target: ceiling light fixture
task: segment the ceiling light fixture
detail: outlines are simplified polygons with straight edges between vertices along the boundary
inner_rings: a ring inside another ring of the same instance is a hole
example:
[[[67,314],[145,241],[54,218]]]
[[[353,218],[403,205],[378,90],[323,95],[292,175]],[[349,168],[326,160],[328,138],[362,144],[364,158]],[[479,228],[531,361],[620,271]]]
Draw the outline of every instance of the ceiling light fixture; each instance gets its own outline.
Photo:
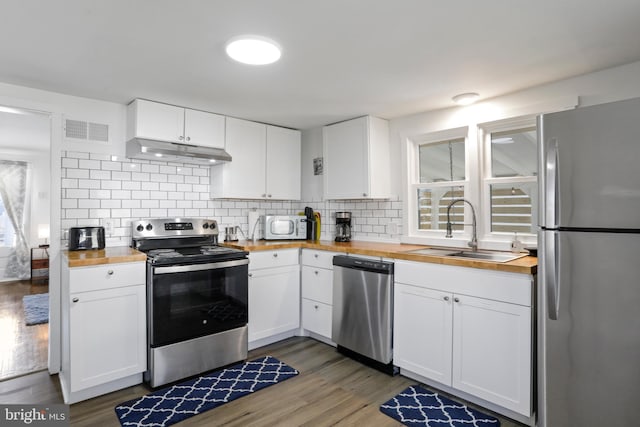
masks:
[[[225,46],[225,50],[228,56],[237,61],[245,64],[254,65],[265,65],[273,63],[280,59],[282,50],[280,46],[274,41],[268,38],[261,36],[240,36],[230,39]]]
[[[474,92],[469,92],[471,93],[465,93],[454,96],[452,99],[456,104],[461,105],[468,105],[472,104],[479,98],[479,94]]]

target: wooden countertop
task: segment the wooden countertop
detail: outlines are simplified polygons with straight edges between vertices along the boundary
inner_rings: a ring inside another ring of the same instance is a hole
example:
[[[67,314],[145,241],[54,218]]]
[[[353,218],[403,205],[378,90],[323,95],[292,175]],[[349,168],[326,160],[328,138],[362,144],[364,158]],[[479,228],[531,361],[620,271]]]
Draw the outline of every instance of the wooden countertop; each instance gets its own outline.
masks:
[[[524,257],[508,262],[496,262],[448,257],[431,255],[413,254],[406,252],[418,249],[428,248],[429,246],[422,245],[357,241],[347,242],[319,241],[315,242],[298,240],[274,241],[254,241],[223,242],[223,245],[245,250],[249,252],[291,248],[305,248],[381,257],[413,261],[435,263],[440,264],[526,274],[537,274],[537,258],[529,256]]]
[[[104,249],[98,250],[68,251],[69,250],[62,251],[63,255],[67,258],[69,267],[81,267],[97,265],[120,263],[146,261],[146,255],[143,253],[129,247],[108,247]]]

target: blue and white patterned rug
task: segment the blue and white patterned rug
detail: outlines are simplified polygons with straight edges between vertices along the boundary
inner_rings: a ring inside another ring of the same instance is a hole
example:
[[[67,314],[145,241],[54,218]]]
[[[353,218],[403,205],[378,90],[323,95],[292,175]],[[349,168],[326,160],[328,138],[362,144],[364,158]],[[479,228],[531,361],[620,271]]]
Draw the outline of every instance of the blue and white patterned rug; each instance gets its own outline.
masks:
[[[500,427],[500,421],[494,417],[485,414],[479,411],[418,386],[411,386],[380,406],[380,411],[407,426],[450,427]]]
[[[42,293],[44,294],[25,295],[23,298],[23,303],[25,322],[26,326],[48,323],[49,319],[49,293]]]
[[[298,371],[269,355],[249,362],[243,363],[160,390],[137,399],[122,403],[116,407],[115,411],[122,426],[152,426],[159,427],[171,425],[198,414],[204,412],[251,393],[298,375]]]

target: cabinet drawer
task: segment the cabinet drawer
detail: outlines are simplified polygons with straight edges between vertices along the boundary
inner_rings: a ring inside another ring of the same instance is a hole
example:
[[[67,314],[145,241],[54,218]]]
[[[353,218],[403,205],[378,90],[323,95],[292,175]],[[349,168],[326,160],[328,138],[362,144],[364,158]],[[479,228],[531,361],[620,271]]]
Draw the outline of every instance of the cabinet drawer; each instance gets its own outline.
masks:
[[[460,294],[468,295],[527,306],[531,306],[533,277],[529,275],[497,271],[482,270],[473,268],[405,261],[396,261],[394,273],[395,282]]]
[[[302,267],[302,297],[306,298],[327,304],[332,304],[332,291],[333,271],[328,269],[318,268],[307,266],[306,265]]]
[[[45,269],[49,267],[49,260],[47,259],[33,259],[31,262],[31,268],[34,269]]]
[[[299,265],[299,249],[294,248],[292,249],[288,249],[268,251],[252,252],[249,255],[250,264],[248,269],[252,270],[293,265]]]
[[[302,325],[304,329],[315,333],[330,339],[331,338],[332,320],[332,306],[330,305],[306,299],[302,299]]]
[[[69,282],[70,293],[82,292],[136,285],[145,284],[146,280],[145,273],[146,262],[132,262],[131,263],[109,264],[86,267],[75,267],[70,269],[70,278]]]
[[[334,256],[339,254],[335,252],[324,251],[320,250],[316,250],[302,249],[302,265],[314,266],[319,268],[332,269],[333,267],[332,261]]]

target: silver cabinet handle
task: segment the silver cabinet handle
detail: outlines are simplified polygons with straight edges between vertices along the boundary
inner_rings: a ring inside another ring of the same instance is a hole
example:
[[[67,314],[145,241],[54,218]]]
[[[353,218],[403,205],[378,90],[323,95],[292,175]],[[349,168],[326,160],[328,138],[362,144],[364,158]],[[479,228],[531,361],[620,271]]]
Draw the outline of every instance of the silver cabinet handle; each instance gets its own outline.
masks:
[[[180,135],[178,139],[181,141],[184,139],[184,136]]]
[[[320,307],[318,305],[314,305],[314,307],[316,310]]]
[[[79,298],[76,297],[72,299],[72,303],[73,302],[75,303],[79,301]]]
[[[449,301],[450,300],[449,296],[445,296],[443,299],[446,301]]]
[[[112,270],[108,270],[107,274],[110,276],[112,276],[114,273],[114,271]]]
[[[363,195],[362,193],[363,197],[367,197],[367,193],[363,193]]]
[[[559,258],[559,248],[560,244],[558,232],[542,231],[542,246],[543,250],[542,255],[543,263],[542,267],[544,274],[545,290],[547,294],[547,304],[548,318],[551,320],[558,320],[559,302],[560,280],[558,272]]]
[[[270,194],[268,194],[267,197],[270,198],[273,196]]]
[[[251,277],[252,277],[252,273],[248,273],[248,276]]]
[[[190,137],[186,137],[186,141],[190,141]]]
[[[318,254],[314,254],[314,257],[317,258],[320,256]]]
[[[274,253],[273,256],[273,257],[277,258],[278,257],[278,253]]]
[[[454,302],[459,303],[460,301],[460,299],[456,297],[455,299],[454,297]]]

